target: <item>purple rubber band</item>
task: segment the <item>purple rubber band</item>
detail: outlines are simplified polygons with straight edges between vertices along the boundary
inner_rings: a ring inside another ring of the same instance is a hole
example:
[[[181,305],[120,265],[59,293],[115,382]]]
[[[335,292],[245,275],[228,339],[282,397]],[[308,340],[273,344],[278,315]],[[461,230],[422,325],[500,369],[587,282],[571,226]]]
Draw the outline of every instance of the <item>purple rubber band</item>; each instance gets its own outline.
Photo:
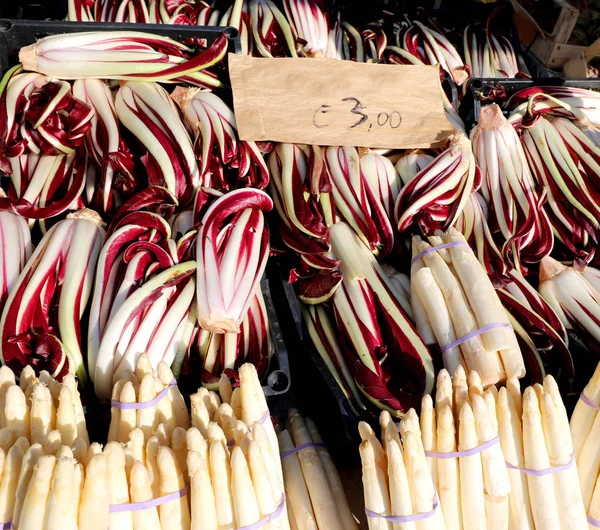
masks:
[[[159,506],[168,502],[179,499],[187,494],[189,486],[186,485],[183,489],[148,501],[142,502],[123,504],[112,505],[108,508],[110,513],[116,513],[137,511],[144,510]]]
[[[600,521],[599,521],[595,519],[590,516],[588,516],[587,519],[588,523],[593,526],[597,528],[600,528]]]
[[[590,407],[598,411],[600,411],[600,407],[593,402],[582,392],[580,395],[580,400]]]
[[[155,398],[149,401],[136,403],[128,403],[111,400],[111,406],[123,410],[142,409],[149,408],[155,405],[165,397],[170,389],[172,387],[177,385],[177,381],[173,379],[164,390],[159,393]]]
[[[470,339],[482,334],[490,330],[500,328],[513,329],[513,326],[511,324],[499,323],[494,323],[482,327],[459,338],[444,346],[440,346],[440,351],[444,352],[461,344],[465,342]]]
[[[326,444],[322,443],[311,442],[309,443],[303,444],[287,451],[280,455],[280,459],[283,460],[288,457],[299,452],[303,451],[304,449],[316,447],[326,447]]]
[[[500,439],[498,435],[488,441],[473,448],[468,450],[445,453],[442,453],[430,451],[425,451],[425,455],[430,458],[445,459],[473,456],[480,453],[498,443]]]
[[[262,519],[255,523],[247,526],[241,527],[236,530],[256,530],[260,528],[269,522],[274,520],[278,518],[281,514],[285,505],[285,495],[283,495],[279,505],[275,511],[271,514]]]
[[[435,494],[432,511],[405,516],[397,515],[382,515],[365,508],[365,512],[368,517],[373,518],[377,518],[384,519],[391,522],[400,523],[408,523],[412,522],[419,521],[432,517],[435,513],[439,505],[438,497],[436,492]]]
[[[12,523],[13,522],[8,522],[6,523],[0,523],[0,530],[10,530],[13,528]]]
[[[411,265],[413,264],[424,256],[432,252],[436,252],[436,251],[461,245],[469,245],[464,241],[455,241],[443,244],[435,246],[425,249],[412,258]]]
[[[573,465],[575,460],[573,454],[569,462],[565,464],[558,466],[549,468],[542,470],[537,470],[526,468],[521,468],[510,463],[506,462],[507,468],[520,471],[526,474],[534,476],[540,477],[552,474],[570,469]]]

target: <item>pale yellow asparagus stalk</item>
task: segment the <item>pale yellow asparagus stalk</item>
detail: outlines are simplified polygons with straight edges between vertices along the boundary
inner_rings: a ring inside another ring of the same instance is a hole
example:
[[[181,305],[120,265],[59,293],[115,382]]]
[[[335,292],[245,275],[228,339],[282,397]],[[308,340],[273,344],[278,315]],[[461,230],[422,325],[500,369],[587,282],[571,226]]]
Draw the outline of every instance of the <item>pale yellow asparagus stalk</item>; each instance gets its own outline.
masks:
[[[241,392],[240,387],[238,387],[233,390],[230,403],[235,415],[237,419],[242,419],[243,415],[242,407]]]
[[[177,386],[173,386],[169,388],[168,397],[172,408],[175,425],[187,429],[190,425],[190,418],[188,410],[184,400]],[[167,364],[161,361],[158,366],[158,375],[162,383],[166,386],[174,380],[173,373]]]
[[[490,424],[494,431],[498,434],[497,404],[497,392],[492,391],[491,388],[496,389],[496,387],[492,386],[484,392],[483,397],[487,407],[488,411],[488,420]]]
[[[473,396],[477,394],[482,397],[484,392],[480,376],[476,371],[470,371],[468,375],[468,380],[467,378],[469,393],[469,398],[471,402],[473,400]]]
[[[437,284],[443,294],[449,311],[456,336],[462,337],[480,328],[476,320],[462,286],[447,263],[435,252],[430,252],[423,257],[425,264],[430,269]],[[484,386],[496,383],[504,377],[504,371],[497,351],[487,351],[479,335],[463,342],[460,347],[465,363],[469,370],[476,370],[481,376]],[[418,246],[420,252],[430,248],[429,244],[421,242]]]
[[[112,406],[111,409],[111,419],[109,429],[108,437],[108,441],[118,441],[120,422],[120,417],[121,411],[118,407]],[[119,402],[120,400],[121,393],[125,384],[125,380],[121,379],[116,381],[114,385],[113,384],[111,399],[113,401]]]
[[[414,513],[428,513],[432,511],[435,497],[435,491],[432,478],[428,470],[420,438],[416,434],[414,431],[409,430],[402,433],[402,439],[404,450],[403,455],[408,481],[410,486],[412,503]],[[417,530],[445,530],[442,512],[438,508],[432,516],[416,522],[415,526]]]
[[[153,368],[148,356],[146,353],[141,353],[138,357],[136,361],[135,368],[135,376],[138,382],[142,381],[146,374],[153,374]]]
[[[210,474],[209,465],[205,455],[194,451],[189,451],[187,455],[187,464],[190,480],[191,518],[191,530],[218,530],[218,523],[216,511],[216,503]]]
[[[131,502],[136,503],[146,502],[153,499],[153,494],[149,476],[146,468],[141,462],[137,461],[133,465],[130,474],[130,486]],[[161,530],[161,525],[157,507],[153,506],[145,509],[132,512],[134,530]]]
[[[390,508],[393,515],[409,516],[414,514],[412,505],[409,479],[407,474],[399,441],[393,438],[387,441],[386,447],[386,451],[388,466],[388,476],[390,500]],[[391,522],[392,530],[415,530],[415,523],[411,522],[407,523],[401,523]]]
[[[456,340],[456,336],[449,311],[442,291],[436,282],[431,270],[427,267],[423,267],[417,272],[411,276],[411,293],[412,297],[417,296],[430,326],[440,347],[450,344]],[[459,346],[455,346],[442,352],[444,366],[450,374],[453,374],[457,366],[464,363]]]
[[[71,448],[73,452],[74,458],[79,462],[85,462],[86,456],[88,450],[88,446],[84,440],[80,438],[76,438]]]
[[[25,453],[23,457],[17,483],[17,487],[14,496],[14,505],[11,520],[15,529],[19,529],[19,524],[22,507],[33,472],[36,463],[43,454],[43,449],[40,443],[33,443]]]
[[[72,445],[77,435],[77,427],[75,413],[75,408],[73,402],[73,397],[71,391],[67,386],[62,386],[59,397],[59,404],[56,415],[56,427],[61,436],[61,440],[64,445]]]
[[[18,385],[12,385],[6,390],[4,411],[6,426],[13,429],[17,437],[24,436],[29,438],[30,434],[30,426],[29,409],[26,397],[23,391]]]
[[[424,450],[433,452],[437,451],[436,421],[432,398],[429,394],[423,395],[420,416],[420,426],[422,439]],[[434,479],[434,483],[437,483],[437,459],[429,457],[427,457],[427,460],[432,478]]]
[[[526,468],[537,470],[544,470],[550,468],[551,462],[548,454],[544,437],[540,407],[536,391],[531,387],[527,387],[523,395],[523,439],[525,463]],[[546,530],[560,530],[560,525],[554,490],[554,480],[552,475],[538,476],[528,475],[528,484],[532,513],[536,529],[540,528]]]
[[[171,443],[171,447],[176,457],[180,469],[186,477],[188,475],[187,464],[187,433],[185,429],[177,426],[173,432]]]
[[[159,423],[163,425],[167,438],[169,440],[176,425],[176,424],[171,401],[167,396],[159,401],[157,404],[157,414]],[[164,390],[165,386],[159,378],[155,376],[155,390],[157,394]]]
[[[283,499],[281,495],[277,495],[272,484],[258,443],[252,440],[249,442],[248,455],[248,461],[252,483],[256,496],[261,519],[268,516],[276,511],[279,504]],[[283,528],[280,519],[276,518],[268,523],[267,527],[272,530],[279,530]]]
[[[341,519],[342,525],[345,530],[357,530],[358,528],[356,521],[349,506],[338,471],[332,459],[327,447],[317,447],[317,452],[320,457],[326,472],[331,490],[334,497],[338,513]],[[308,430],[313,442],[318,443],[324,443],[315,424],[310,418],[306,418],[305,422]]]
[[[85,458],[85,463],[86,469],[89,464],[91,460],[94,456],[98,454],[102,454],[102,445],[97,442],[93,442],[89,447]]]
[[[281,461],[278,453],[273,453],[273,449],[267,432],[264,426],[259,423],[255,423],[252,430],[252,439],[259,445],[270,479],[276,498],[282,498],[284,493],[284,487],[283,477],[278,474],[281,469]],[[287,503],[286,503],[278,519],[279,520],[283,530],[289,530],[290,526],[287,508]]]
[[[33,380],[37,378],[34,370],[32,366],[26,365],[21,372],[19,376],[19,385],[24,392]],[[13,384],[15,381],[15,377],[13,372],[12,377]],[[11,368],[6,367],[6,369],[12,372]]]
[[[44,453],[47,454],[56,455],[62,447],[61,435],[58,430],[54,430],[49,433],[44,446]]]
[[[506,388],[508,392],[512,398],[515,409],[519,418],[522,418],[523,409],[522,404],[522,400],[523,398],[519,381],[517,378],[508,378],[506,382]]]
[[[208,438],[208,429],[211,419],[210,415],[203,398],[199,392],[190,396],[191,408],[191,422],[194,427],[198,429],[204,438]]]
[[[427,345],[435,344],[436,337],[432,327],[426,310],[423,303],[420,298],[420,292],[413,285],[413,280],[420,270],[422,270],[425,266],[422,259],[415,259],[419,252],[418,245],[421,240],[420,236],[413,236],[411,245],[412,251],[412,258],[415,260],[411,262],[410,274],[411,282],[411,303],[413,310],[415,324],[417,331]]]
[[[146,441],[154,434],[159,422],[156,405],[143,408],[137,410],[137,426],[144,432],[144,438]],[[154,377],[151,372],[149,373],[144,373],[141,380],[138,393],[139,402],[148,402],[152,400],[156,397],[155,382]]]
[[[16,439],[16,433],[12,428],[8,427],[3,427],[0,431],[0,446],[4,451],[6,453],[14,443]]]
[[[318,530],[308,491],[297,454],[293,454],[282,460],[282,463],[290,523],[294,522],[298,530]],[[294,445],[288,430],[284,430],[279,433],[278,439],[281,453],[294,449]]]
[[[125,465],[125,455],[122,446],[115,442],[109,442],[104,449],[106,456],[108,486],[110,493],[110,505],[126,504],[130,503],[128,482]],[[132,530],[133,527],[132,512],[114,512],[110,514],[110,521],[109,525],[111,529],[128,530]]]
[[[234,434],[235,445],[240,445],[245,435],[249,430],[247,425],[241,420],[237,420],[236,422]],[[269,440],[269,446],[271,443],[269,438]]]
[[[85,479],[79,513],[79,530],[105,530],[109,528],[109,518],[110,496],[107,465],[107,454],[100,453],[93,455],[86,467]]]
[[[138,461],[145,465],[145,447],[144,434],[141,429],[135,428],[130,431],[129,436],[129,440],[126,446],[126,453],[128,453],[132,456],[133,460]]]
[[[568,469],[553,474],[556,500],[561,530],[574,530],[585,527],[587,522],[586,513],[583,503],[576,466],[572,466]],[[564,432],[564,424],[561,418],[561,412],[557,410],[553,397],[545,391],[542,401],[542,421],[545,440],[551,465],[555,467],[568,464],[573,456],[571,442],[564,439],[569,437],[569,432]]]
[[[48,501],[47,515],[45,525],[45,530],[63,529],[68,530],[77,530],[77,510],[78,506],[73,502],[75,477],[74,474],[74,463],[73,459],[66,457],[60,457],[57,461],[54,473],[50,495]]]
[[[226,436],[227,442],[235,442],[235,435],[234,437],[236,423],[237,419],[235,416],[231,407],[228,403],[224,402],[219,406],[218,412],[220,420],[220,424]]]
[[[364,494],[365,506],[369,510],[382,515],[390,515],[391,508],[388,484],[387,465],[387,461],[384,468],[378,462],[374,448],[371,439],[364,439],[359,448],[362,465],[362,477]],[[384,519],[367,517],[369,530],[391,530],[391,523]]]
[[[248,425],[252,425],[262,419],[264,415],[269,413],[267,402],[254,365],[247,363],[240,367],[239,371],[240,381],[240,387],[242,410],[242,416],[235,415],[240,418]],[[272,445],[273,453],[277,454],[279,451],[276,433],[270,418],[266,418],[268,419],[262,423],[268,435]],[[281,467],[279,464],[278,469],[279,474],[282,480],[282,474]]]
[[[438,374],[436,384],[436,414],[438,411],[438,407],[447,404],[452,411],[453,409],[454,398],[453,393],[452,380],[447,370],[443,369]]]
[[[164,423],[160,423],[157,428],[156,432],[153,434],[158,438],[160,445],[165,446],[169,446],[170,444],[170,438],[167,432],[167,429]]]
[[[224,432],[222,428],[215,422],[211,422],[209,425],[208,434],[208,441],[210,445],[215,441],[221,441],[227,447],[227,440]]]
[[[462,518],[465,523],[469,524],[471,528],[486,530],[486,523],[485,504],[483,478],[483,473],[480,453],[475,455],[460,457],[459,462]],[[469,403],[464,403],[460,409],[459,430],[459,451],[466,451],[479,446],[473,411]]]
[[[343,528],[336,507],[335,500],[330,489],[326,474],[319,456],[314,447],[309,447],[298,453],[298,456],[311,499],[316,520],[319,527],[325,527],[334,530]],[[296,446],[307,444],[312,442],[304,421],[295,409],[290,409],[288,417],[291,435]]]
[[[129,439],[129,434],[132,429],[136,427],[137,423],[137,409],[121,409],[120,412],[119,424],[117,438],[117,442],[126,443]],[[136,392],[133,383],[130,381],[126,381],[121,392],[119,399],[120,403],[136,403],[137,399]]]
[[[551,396],[558,415],[558,420],[561,425],[561,429],[565,432],[570,431],[568,415],[559,390],[557,382],[552,375],[549,374],[544,378],[543,385],[544,392],[547,392]],[[570,453],[574,452],[573,451],[572,439],[571,436],[565,436],[563,439]]]
[[[484,268],[468,245],[457,245],[449,249],[454,269],[459,279],[479,327],[497,323],[509,324],[508,316]],[[482,336],[485,349],[490,352],[499,351],[503,366],[507,377],[515,377],[520,378],[525,375],[525,367],[523,358],[517,343],[514,331],[510,329],[498,328],[486,331]],[[444,238],[444,242],[466,242],[465,237],[452,227],[447,232]],[[488,386],[484,378],[482,375],[484,386]]]
[[[221,397],[223,403],[227,403],[230,404],[231,402],[233,390],[232,385],[228,377],[224,374],[222,374],[219,381],[219,393]]]
[[[41,383],[34,384],[31,399],[30,422],[30,433],[32,442],[44,443],[50,431],[54,429],[56,424],[56,413],[49,389]]]
[[[0,369],[0,428],[6,426],[5,407],[5,398],[8,388],[16,384],[15,381],[15,375],[13,371],[6,366],[1,366]]]
[[[579,455],[582,448],[590,433],[592,426],[597,415],[597,410],[591,407],[579,399],[572,414],[570,424],[570,428],[575,455]],[[583,394],[592,402],[600,408],[600,362],[594,372],[591,378],[583,390]]]
[[[84,467],[82,463],[75,463],[74,470],[74,480],[73,484],[74,488],[74,493],[73,500],[75,515],[75,525],[76,529],[79,519],[79,514],[81,505],[81,501],[83,493],[83,489],[85,478],[85,474]]]
[[[77,429],[77,437],[85,441],[87,446],[89,444],[89,440],[83,407],[77,385],[77,381],[73,374],[68,374],[62,379],[62,384],[68,387],[71,392],[71,394],[75,411],[75,418]]]
[[[587,510],[590,504],[595,484],[600,471],[600,445],[598,442],[600,435],[600,415],[597,414],[594,419],[585,442],[581,447],[578,454],[576,454],[576,458],[582,495],[584,506]]]
[[[219,441],[210,446],[209,452],[210,458],[210,469],[213,488],[215,497],[218,526],[219,530],[232,530],[236,527],[236,523],[233,506],[230,459],[228,452]]]
[[[454,412],[457,425],[459,422],[460,413],[464,404],[469,402],[469,398],[466,372],[462,367],[458,367],[452,379],[452,384],[454,400]]]
[[[17,486],[25,452],[20,444],[15,444],[10,449],[7,454],[4,462],[2,478],[0,485],[0,522],[8,522],[12,521]]]
[[[194,451],[202,454],[206,459],[207,457],[208,446],[206,441],[198,429],[194,427],[190,427],[186,432],[186,444],[188,451]]]
[[[454,458],[440,459],[437,463],[437,488],[445,524],[447,530],[462,530],[462,512],[461,507],[458,459]],[[450,403],[442,401],[436,406],[437,424],[437,452],[444,453],[451,453],[456,452],[456,438],[453,412]]]
[[[501,446],[498,442],[480,453],[483,473],[487,524],[488,530],[496,530],[509,529],[509,504],[510,482]],[[498,436],[497,427],[490,421],[488,407],[483,397],[478,394],[473,394],[472,403],[479,446]]]
[[[523,448],[523,439],[521,418],[518,414],[511,395],[506,388],[500,388],[497,407],[497,412],[499,427],[500,441],[505,461],[520,468],[525,468]],[[515,469],[507,469],[511,485],[511,492],[509,496],[509,528],[517,530],[534,530],[534,526],[527,482],[527,474]]]
[[[56,458],[52,455],[44,455],[39,458],[34,468],[33,474],[29,484],[21,512],[21,517],[19,525],[19,530],[37,530],[44,529],[47,518],[48,510],[48,503],[54,471],[56,463]]]
[[[146,465],[149,475],[154,496],[156,498],[160,496],[160,474],[157,461],[158,453],[160,446],[159,440],[157,436],[153,436],[146,442]]]
[[[260,520],[260,513],[256,496],[252,482],[247,462],[243,452],[240,447],[234,447],[231,456],[231,474],[232,478],[231,485],[235,516],[237,527],[247,526],[255,523]]]
[[[52,377],[48,371],[42,370],[39,375],[39,381],[47,386],[50,390],[55,406],[56,408],[58,405],[58,401],[61,385],[54,377]]]

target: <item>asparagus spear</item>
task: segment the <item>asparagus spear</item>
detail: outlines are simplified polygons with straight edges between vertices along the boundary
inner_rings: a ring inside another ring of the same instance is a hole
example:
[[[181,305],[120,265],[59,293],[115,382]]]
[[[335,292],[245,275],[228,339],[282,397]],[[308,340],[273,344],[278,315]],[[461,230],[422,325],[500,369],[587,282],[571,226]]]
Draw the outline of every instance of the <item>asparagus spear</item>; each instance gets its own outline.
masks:
[[[13,512],[11,519],[13,527],[18,529],[20,525],[20,520],[21,512],[26,493],[36,464],[39,459],[43,454],[43,449],[40,443],[33,443],[25,453],[23,457],[16,488]]]
[[[430,395],[426,394],[422,399],[420,419],[420,424],[423,446],[425,451],[437,452],[437,448],[436,423],[435,412],[433,408],[433,403]],[[432,478],[437,485],[437,461],[435,458],[427,457],[427,460]]]
[[[104,449],[106,457],[108,488],[110,493],[110,505],[128,504],[130,500],[128,484],[125,465],[125,455],[122,446],[115,442],[109,442]],[[110,514],[109,521],[110,529],[133,530],[132,512],[114,512]]]
[[[18,385],[13,385],[8,387],[5,395],[4,414],[7,427],[12,429],[17,437],[24,436],[29,439],[30,433],[30,426],[29,409],[26,397],[23,391]]]
[[[120,409],[120,417],[117,437],[117,441],[125,443],[129,440],[129,434],[132,429],[136,427],[137,421],[137,413],[136,409]],[[126,381],[120,395],[119,401],[123,403],[136,403],[137,399],[136,392],[133,383],[130,381]]]
[[[2,478],[0,485],[0,522],[10,522],[12,519],[15,501],[16,490],[25,452],[20,445],[16,444],[9,449],[4,462]]]
[[[86,467],[86,474],[79,513],[79,530],[106,530],[109,526],[109,516],[110,496],[107,466],[107,455],[102,453],[93,455]]]
[[[143,432],[145,440],[148,440],[153,434],[158,426],[158,417],[156,405],[151,405],[137,410],[137,425]],[[151,401],[156,397],[155,382],[153,374],[151,373],[144,373],[141,379],[138,394],[139,401],[143,403]]]
[[[133,464],[130,474],[130,487],[131,501],[134,503],[146,502],[153,499],[152,485],[146,468],[141,462],[137,461]],[[133,530],[160,530],[161,526],[157,508],[153,506],[142,510],[132,511],[133,525]]]
[[[68,530],[77,530],[77,511],[78,505],[73,502],[75,472],[74,462],[72,458],[66,457],[60,457],[57,461],[52,482],[51,490],[48,501],[47,515],[45,523],[45,530],[63,529]]]
[[[414,515],[411,498],[410,485],[405,466],[399,440],[389,439],[386,445],[386,452],[388,464],[388,474],[391,512],[395,515],[407,516]],[[411,522],[407,523],[400,523],[392,522],[391,526],[393,530],[415,530],[415,524]]]
[[[365,507],[369,510],[378,514],[389,515],[391,510],[388,485],[387,472],[387,465],[385,468],[378,464],[375,451],[371,439],[365,439],[361,444],[359,449],[362,463],[362,474],[365,502]],[[380,518],[369,517],[368,522],[369,530],[391,530],[391,525],[387,520]]]
[[[447,530],[460,530],[462,526],[462,517],[458,462],[458,458],[442,458],[437,463],[437,486],[445,524]],[[450,403],[442,402],[436,407],[437,419],[437,451],[441,453],[452,453],[456,451],[456,439],[454,419]]]
[[[59,396],[59,405],[57,411],[56,418],[57,430],[60,432],[62,444],[71,446],[77,436],[77,428],[75,414],[75,410],[73,402],[73,397],[70,390],[67,386],[62,386]]]
[[[187,467],[189,472],[190,480],[191,516],[191,530],[219,530],[216,509],[216,501],[211,480],[209,465],[205,455],[193,451],[189,451],[187,457]]]
[[[109,429],[108,437],[108,441],[118,441],[120,422],[120,418],[121,410],[115,406],[111,406],[111,419]],[[120,400],[121,393],[125,384],[125,380],[117,380],[113,386],[111,398],[112,401],[119,402]]]
[[[30,481],[21,512],[21,516],[19,530],[39,530],[45,528],[45,524],[47,519],[47,507],[56,461],[56,457],[49,455],[45,455],[40,457],[34,468],[33,476]]]
[[[161,496],[163,496],[180,491],[185,487],[185,479],[177,463],[175,455],[171,449],[167,447],[160,447],[158,453],[157,461],[160,472]],[[161,526],[161,530],[189,530],[190,526],[190,515],[188,503],[187,493],[179,498],[160,505],[159,509]]]
[[[232,479],[229,455],[227,451],[219,441],[210,446],[210,466],[211,476],[216,503],[217,518],[219,526],[219,530],[233,530],[236,526],[236,522],[233,509],[232,487],[231,484]]]
[[[43,443],[50,431],[54,429],[56,424],[56,413],[49,389],[44,385],[40,383],[33,384],[31,401],[30,420],[30,426],[31,442],[36,442]]]

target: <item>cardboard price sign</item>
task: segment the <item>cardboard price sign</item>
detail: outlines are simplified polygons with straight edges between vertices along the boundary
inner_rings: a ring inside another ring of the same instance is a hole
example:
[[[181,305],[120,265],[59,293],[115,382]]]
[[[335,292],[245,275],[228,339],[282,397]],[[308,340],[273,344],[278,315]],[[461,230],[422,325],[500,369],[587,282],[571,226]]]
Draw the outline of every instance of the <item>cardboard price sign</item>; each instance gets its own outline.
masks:
[[[442,98],[438,68],[433,66],[416,66],[386,65],[326,59],[265,59],[229,54],[229,70],[234,99],[234,108],[239,135],[242,140],[262,140],[319,145],[401,148],[428,147],[445,139],[454,130],[445,115]]]

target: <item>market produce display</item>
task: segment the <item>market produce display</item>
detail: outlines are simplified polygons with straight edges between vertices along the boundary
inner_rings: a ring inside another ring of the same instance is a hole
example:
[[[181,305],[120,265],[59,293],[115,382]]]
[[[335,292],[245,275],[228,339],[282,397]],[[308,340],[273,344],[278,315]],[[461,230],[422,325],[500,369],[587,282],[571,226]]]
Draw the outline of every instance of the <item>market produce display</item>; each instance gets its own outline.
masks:
[[[510,79],[526,75],[511,42],[506,4],[447,25],[443,13],[409,9],[403,16],[386,9],[357,21],[343,6],[319,0],[68,0],[68,20],[221,27],[223,32],[173,38],[149,32],[147,27],[56,34],[50,30],[12,55],[0,83],[0,234],[0,360],[0,527],[20,529],[176,530],[341,529],[583,529],[600,527],[600,453],[595,414],[600,406],[600,367],[583,390],[600,349],[600,264],[596,250],[600,234],[600,98],[596,91],[535,83],[523,90],[485,78]],[[333,59],[396,65],[431,65],[439,70],[440,103],[455,131],[429,148],[404,150],[240,140],[229,86],[227,52],[234,51],[226,25],[238,29],[241,54],[267,58]],[[345,477],[335,466],[341,447],[323,444],[324,424],[301,416],[310,381],[302,381],[270,411],[263,389],[277,365],[277,345],[297,331],[281,326],[262,282],[272,261],[293,286],[293,318],[303,318],[294,354],[310,352],[335,384],[349,440],[358,433],[364,506],[354,506]],[[567,409],[583,389],[569,425]]]

